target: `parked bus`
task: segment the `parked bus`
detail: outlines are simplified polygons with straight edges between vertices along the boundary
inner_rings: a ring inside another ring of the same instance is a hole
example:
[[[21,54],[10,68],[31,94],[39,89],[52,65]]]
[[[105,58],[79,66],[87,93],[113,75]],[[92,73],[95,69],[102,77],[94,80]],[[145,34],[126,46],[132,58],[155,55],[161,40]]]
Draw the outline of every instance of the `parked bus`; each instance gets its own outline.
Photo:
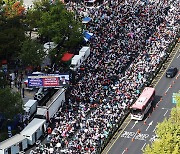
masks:
[[[131,111],[131,119],[138,120],[143,120],[144,116],[148,111],[151,106],[153,99],[154,101],[155,93],[155,88],[149,87],[145,87],[143,91],[135,103],[130,107]]]

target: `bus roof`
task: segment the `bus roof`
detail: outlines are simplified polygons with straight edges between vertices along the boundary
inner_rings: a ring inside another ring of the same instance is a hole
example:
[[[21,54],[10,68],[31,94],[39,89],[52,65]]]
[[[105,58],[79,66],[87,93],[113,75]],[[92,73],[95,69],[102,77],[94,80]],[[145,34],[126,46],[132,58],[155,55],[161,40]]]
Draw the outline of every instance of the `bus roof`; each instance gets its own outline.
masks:
[[[137,100],[131,107],[131,108],[138,109],[143,109],[143,106],[147,105],[146,104],[153,94],[155,90],[155,88],[149,87],[145,87],[143,91]]]

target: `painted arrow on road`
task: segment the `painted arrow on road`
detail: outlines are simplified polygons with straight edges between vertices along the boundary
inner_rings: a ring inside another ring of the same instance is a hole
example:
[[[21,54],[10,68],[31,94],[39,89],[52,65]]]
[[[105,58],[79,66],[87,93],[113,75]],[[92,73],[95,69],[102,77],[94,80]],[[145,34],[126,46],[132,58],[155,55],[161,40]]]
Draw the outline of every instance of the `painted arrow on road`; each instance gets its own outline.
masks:
[[[139,121],[135,121],[135,122],[131,129],[133,129],[138,122]]]
[[[148,130],[151,125],[152,125],[153,121],[152,121],[148,124],[148,128],[147,126],[146,131]]]

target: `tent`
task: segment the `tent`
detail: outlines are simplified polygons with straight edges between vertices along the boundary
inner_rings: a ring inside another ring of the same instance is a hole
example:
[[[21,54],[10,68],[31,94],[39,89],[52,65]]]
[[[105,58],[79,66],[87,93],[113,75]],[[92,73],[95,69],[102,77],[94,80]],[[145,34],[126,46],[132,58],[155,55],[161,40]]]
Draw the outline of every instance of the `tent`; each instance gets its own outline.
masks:
[[[71,60],[71,58],[75,55],[67,52],[66,52],[61,59],[61,61],[66,62],[70,60]]]
[[[86,42],[90,40],[93,35],[93,33],[90,33],[86,31],[83,33],[84,39]]]
[[[91,18],[90,17],[86,17],[82,19],[82,23],[86,24],[90,22],[91,20]]]

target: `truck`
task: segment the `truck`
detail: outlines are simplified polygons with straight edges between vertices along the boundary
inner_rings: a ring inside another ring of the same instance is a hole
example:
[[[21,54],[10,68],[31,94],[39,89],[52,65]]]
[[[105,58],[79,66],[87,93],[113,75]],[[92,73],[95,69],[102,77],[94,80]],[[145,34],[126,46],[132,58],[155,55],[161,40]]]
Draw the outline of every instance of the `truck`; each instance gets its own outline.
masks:
[[[83,61],[83,59],[82,55],[76,55],[72,58],[71,62],[70,69],[74,71],[78,70],[77,69],[77,67],[78,69]]]
[[[38,118],[49,120],[50,120],[58,110],[60,107],[61,106],[62,106],[65,101],[65,93],[66,89],[64,88],[60,88],[49,100],[44,106],[37,106],[37,111],[35,117]]]
[[[27,103],[25,104],[23,108],[24,108],[24,113],[25,111],[24,115],[28,117],[30,117],[35,113],[37,108],[38,102],[37,100],[29,99]]]
[[[90,54],[90,47],[86,46],[84,46],[84,48],[83,46],[79,52],[79,55],[82,55],[83,62],[87,59]]]

